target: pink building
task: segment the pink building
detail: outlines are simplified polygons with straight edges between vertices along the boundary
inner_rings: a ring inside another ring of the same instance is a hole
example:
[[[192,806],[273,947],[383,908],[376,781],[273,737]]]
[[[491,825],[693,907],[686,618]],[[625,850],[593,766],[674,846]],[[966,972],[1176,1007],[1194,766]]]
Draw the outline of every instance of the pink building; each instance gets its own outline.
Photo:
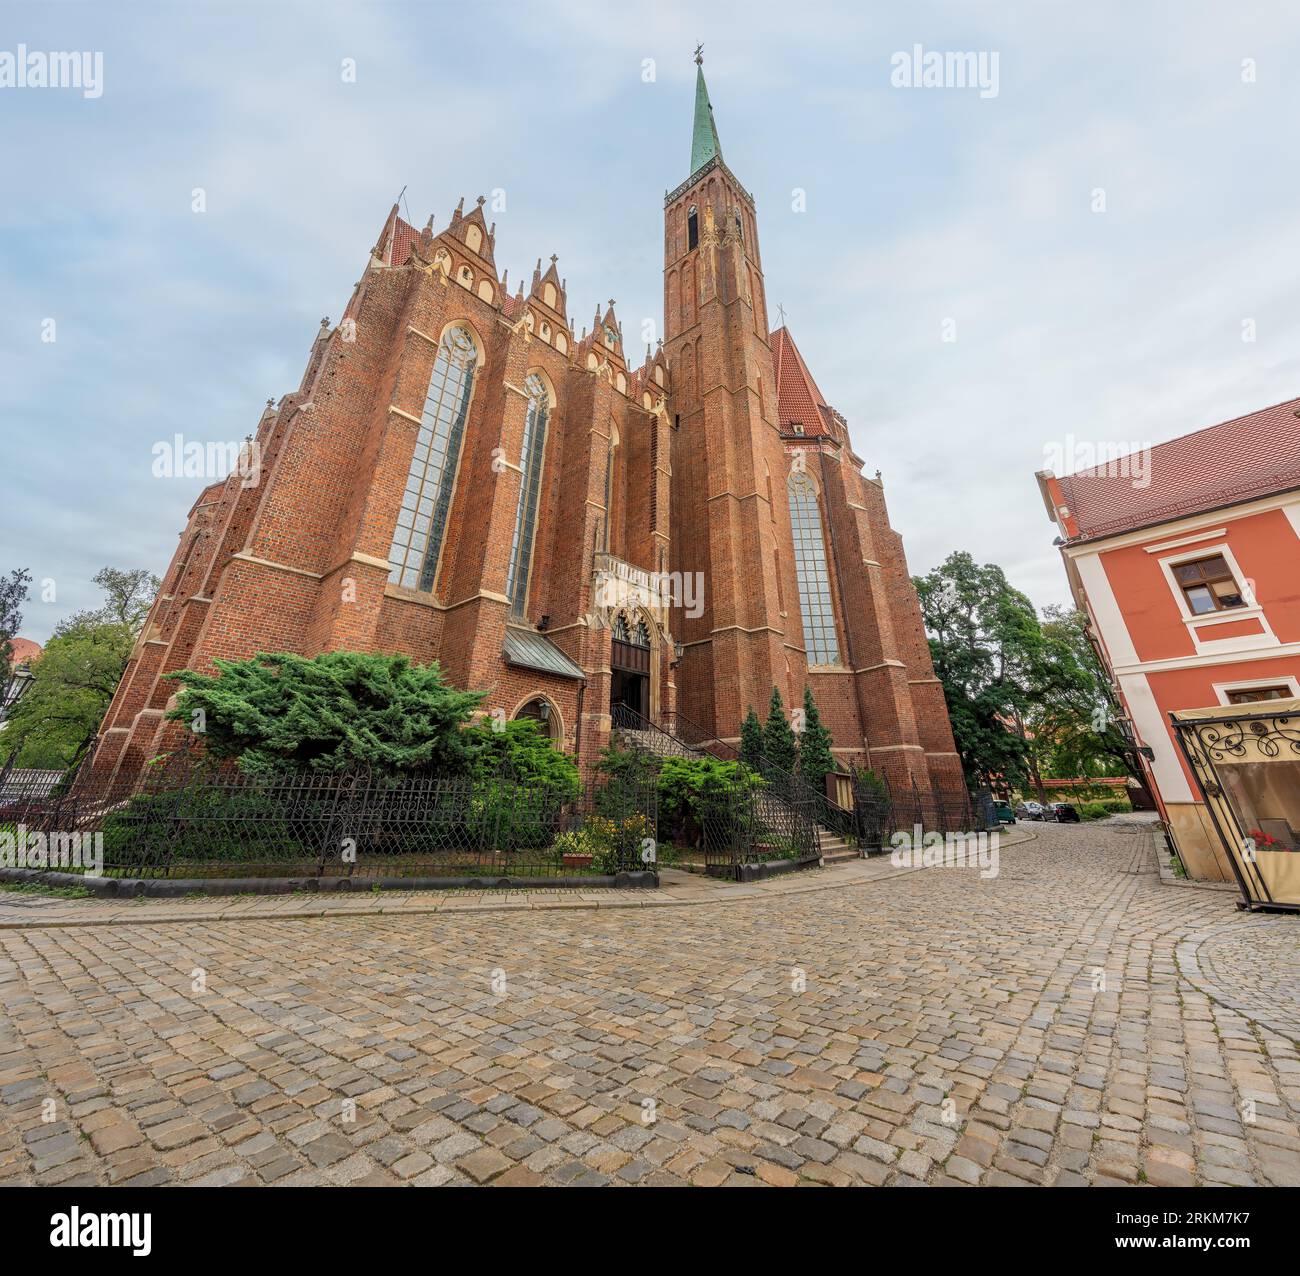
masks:
[[[1036,476],[1050,517],[1060,529],[1059,544],[1076,604],[1088,613],[1097,643],[1140,745],[1151,751],[1148,778],[1188,874],[1206,880],[1233,880],[1233,865],[1170,720],[1170,713],[1252,703],[1300,700],[1300,398],[1155,446],[1135,466],[1120,461],[1063,477],[1044,470]],[[1300,840],[1300,814],[1292,826],[1280,811],[1271,826],[1282,831],[1279,842]]]

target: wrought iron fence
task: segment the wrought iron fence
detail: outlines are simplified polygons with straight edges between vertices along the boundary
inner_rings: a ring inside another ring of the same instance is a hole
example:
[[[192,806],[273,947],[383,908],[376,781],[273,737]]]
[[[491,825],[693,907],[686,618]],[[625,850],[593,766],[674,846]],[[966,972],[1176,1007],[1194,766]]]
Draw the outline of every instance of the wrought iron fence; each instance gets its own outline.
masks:
[[[860,847],[869,855],[885,850],[895,832],[911,832],[918,826],[926,833],[966,832],[990,827],[987,813],[966,790],[919,789],[915,786],[891,786],[886,780],[857,775],[854,782],[855,816]]]
[[[820,854],[817,836],[818,808],[810,787],[776,768],[757,771],[737,766],[730,777],[717,777],[695,799],[692,811],[681,815],[675,828],[660,827],[661,834],[700,847],[704,869],[711,875],[739,878],[747,867],[781,861],[808,863],[817,860]],[[724,745],[717,750],[692,745],[626,706],[615,706],[612,723],[625,739],[649,758],[654,765],[664,757],[714,757],[723,762],[739,762],[739,755]]]
[[[656,869],[653,841],[657,813],[654,783],[632,777],[611,777],[572,789],[520,779],[504,766],[490,774],[389,778],[362,771],[251,776],[182,751],[153,767],[127,793],[96,782],[88,770],[60,785],[15,783],[12,774],[0,798],[0,830],[23,828],[31,833],[100,833],[106,874],[131,877],[353,876],[474,878],[605,876]]]
[[[840,807],[829,798],[824,791],[810,784],[801,776],[788,771],[760,754],[753,767],[765,780],[770,793],[807,813],[816,824],[849,842],[856,840],[856,823],[852,811]],[[733,746],[675,710],[664,715],[662,727],[656,727],[694,753],[706,752],[730,761],[741,761],[741,753]]]

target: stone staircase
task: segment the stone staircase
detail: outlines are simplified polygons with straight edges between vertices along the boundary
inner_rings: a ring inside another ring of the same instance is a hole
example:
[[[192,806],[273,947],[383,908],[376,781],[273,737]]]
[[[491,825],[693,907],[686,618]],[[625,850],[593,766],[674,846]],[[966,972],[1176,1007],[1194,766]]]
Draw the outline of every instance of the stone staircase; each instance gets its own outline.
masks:
[[[627,745],[658,757],[677,756],[712,756],[705,751],[694,747],[658,728],[621,725],[615,727],[615,734]],[[819,853],[825,865],[861,858],[858,848],[819,824],[814,824],[814,830]],[[759,793],[756,800],[759,814],[775,827],[779,827],[784,821],[781,816],[788,815],[789,807],[783,798],[773,793]]]
[[[858,859],[862,857],[858,848],[846,842],[840,837],[817,825],[815,831],[819,849],[824,864],[829,865]]]

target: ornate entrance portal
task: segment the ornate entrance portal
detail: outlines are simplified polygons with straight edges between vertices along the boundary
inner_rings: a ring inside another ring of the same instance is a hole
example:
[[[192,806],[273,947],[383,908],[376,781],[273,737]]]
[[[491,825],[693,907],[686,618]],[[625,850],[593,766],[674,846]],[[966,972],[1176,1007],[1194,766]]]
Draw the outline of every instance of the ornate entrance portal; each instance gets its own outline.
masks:
[[[639,621],[634,629],[630,628],[625,614],[620,613],[615,619],[612,629],[610,712],[616,715],[619,707],[625,707],[644,718],[648,718],[650,713],[650,667],[651,647],[649,633],[644,621]]]

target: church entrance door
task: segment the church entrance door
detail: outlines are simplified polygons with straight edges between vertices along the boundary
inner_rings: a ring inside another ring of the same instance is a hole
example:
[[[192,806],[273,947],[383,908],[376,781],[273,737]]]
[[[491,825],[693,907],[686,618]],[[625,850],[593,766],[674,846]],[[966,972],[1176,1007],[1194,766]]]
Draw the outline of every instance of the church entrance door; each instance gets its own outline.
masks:
[[[648,718],[650,711],[650,651],[649,637],[643,625],[639,624],[635,630],[629,631],[624,621],[623,625],[616,624],[611,642],[611,712],[617,719],[617,711],[620,706],[626,707],[643,718]]]

